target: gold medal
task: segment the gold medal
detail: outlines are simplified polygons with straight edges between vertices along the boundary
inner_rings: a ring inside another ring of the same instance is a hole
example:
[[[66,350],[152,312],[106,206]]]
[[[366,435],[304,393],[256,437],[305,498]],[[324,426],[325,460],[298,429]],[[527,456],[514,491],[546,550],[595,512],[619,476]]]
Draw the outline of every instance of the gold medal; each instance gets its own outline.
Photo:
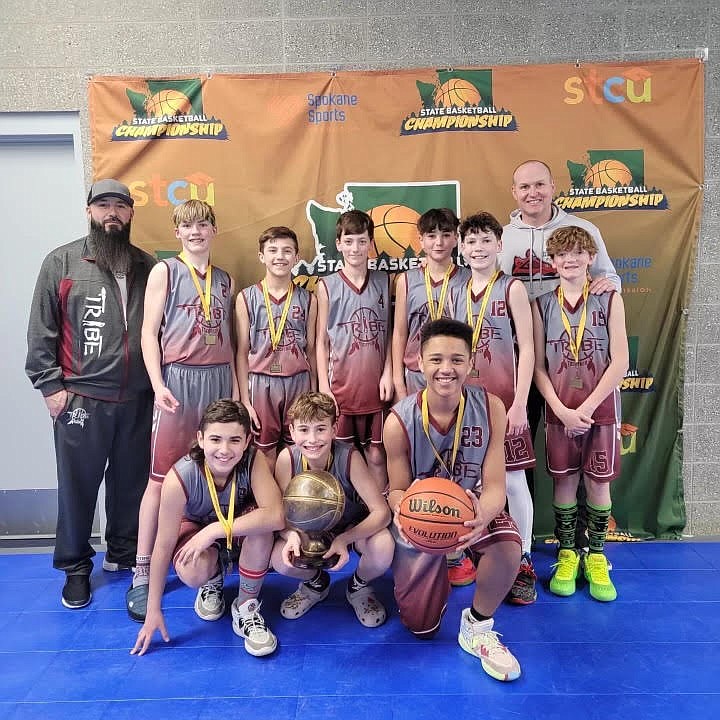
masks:
[[[484,291],[483,299],[479,311],[477,318],[473,322],[472,297],[472,277],[468,282],[466,290],[467,324],[473,328],[472,341],[473,364],[481,333],[482,325],[488,302],[495,282],[500,274],[497,269],[489,280]],[[478,371],[474,369],[470,373],[470,377],[478,377]]]
[[[476,368],[472,368],[467,375],[471,378],[478,378],[479,376],[479,372]]]
[[[570,385],[572,388],[577,389],[583,389],[584,385],[581,377],[577,376],[571,380]]]
[[[201,305],[206,323],[206,327],[211,325],[211,295],[212,273],[212,265],[208,263],[205,278],[205,284],[204,291],[201,286],[199,280],[195,267],[189,262],[182,252],[177,256],[187,267],[197,292]],[[217,341],[217,336],[204,333],[205,345],[215,345]]]
[[[205,333],[204,336],[204,340],[206,345],[215,345],[217,342],[217,336],[213,334]]]
[[[273,354],[279,346],[285,326],[294,292],[294,285],[291,281],[286,294],[286,298],[280,318],[276,327],[272,311],[272,306],[266,281],[264,278],[261,282],[268,321],[268,331],[270,335],[271,345]],[[282,371],[281,365],[279,361],[275,361],[269,366],[270,373],[276,374]]]
[[[579,356],[586,325],[587,311],[587,301],[589,293],[589,283],[586,279],[583,289],[582,296],[583,306],[578,326],[574,337],[569,319],[564,307],[564,294],[561,285],[557,290],[557,300],[560,311],[562,322],[568,337],[568,346],[576,365],[580,366],[580,360]],[[578,370],[575,379],[571,380],[570,387],[581,388],[583,385]]]
[[[432,280],[429,269],[426,265],[424,271],[424,277],[426,289],[426,295],[428,302],[428,308],[430,320],[436,320],[442,317],[445,306],[449,281],[453,271],[453,264],[451,263],[446,270],[443,277],[442,284],[438,301],[437,308],[435,305],[432,286]]]
[[[271,364],[269,369],[271,373],[281,373],[282,369],[281,363],[276,361]]]

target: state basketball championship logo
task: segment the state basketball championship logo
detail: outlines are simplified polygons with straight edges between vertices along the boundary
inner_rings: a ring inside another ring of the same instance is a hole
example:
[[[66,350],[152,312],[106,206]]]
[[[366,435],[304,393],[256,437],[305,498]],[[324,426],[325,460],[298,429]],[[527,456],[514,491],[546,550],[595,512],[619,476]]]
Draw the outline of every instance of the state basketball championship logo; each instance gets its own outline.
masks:
[[[648,369],[638,370],[639,342],[639,336],[628,336],[629,363],[629,368],[619,387],[621,392],[640,393],[647,393],[655,391],[655,379],[652,373]]]
[[[454,131],[517,131],[516,119],[512,112],[503,108],[497,109],[494,104],[492,81],[492,70],[446,69],[437,71],[437,77],[434,82],[415,81],[421,102],[421,107],[407,116],[401,123],[400,135],[415,135],[428,133]]]
[[[569,212],[579,211],[616,210],[668,210],[667,197],[663,191],[653,186],[650,190],[646,185],[643,150],[588,150],[586,160],[580,163],[567,160],[567,166],[572,186],[566,191],[559,194],[555,199],[556,205]]]
[[[202,92],[203,83],[202,79],[183,79],[179,80],[144,80],[146,87],[135,89],[128,87],[125,92],[134,115],[132,120],[124,120],[112,129],[111,141],[128,141],[162,139],[207,139],[224,140],[228,137],[226,128],[223,122],[213,117],[208,118],[204,112]]]
[[[295,283],[313,290],[318,278],[343,269],[343,259],[336,246],[336,223],[342,213],[353,209],[362,210],[370,215],[375,225],[374,236],[368,255],[368,268],[400,273],[419,265],[420,247],[417,222],[422,212],[435,207],[446,207],[460,213],[459,181],[439,181],[435,182],[387,183],[345,183],[342,191],[335,196],[337,207],[329,207],[310,199],[306,206],[306,215],[312,231],[316,250],[315,258],[310,262],[301,261],[294,269]],[[372,320],[364,317],[363,322]]]

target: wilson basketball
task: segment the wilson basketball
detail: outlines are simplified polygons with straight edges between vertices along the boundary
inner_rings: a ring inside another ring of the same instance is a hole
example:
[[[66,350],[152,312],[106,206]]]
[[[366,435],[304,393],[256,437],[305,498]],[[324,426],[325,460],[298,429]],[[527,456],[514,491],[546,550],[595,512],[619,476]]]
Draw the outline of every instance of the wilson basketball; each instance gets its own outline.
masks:
[[[629,186],[632,182],[632,173],[625,164],[618,160],[614,159],[606,159],[598,162],[586,170],[584,178],[586,186],[591,186],[597,188],[603,187],[614,188],[618,186]]]
[[[343,515],[345,503],[345,494],[338,480],[328,472],[307,470],[297,474],[292,478],[283,495],[283,503],[288,524],[298,530],[308,533],[323,532],[334,527]]]
[[[463,522],[475,519],[475,509],[472,501],[461,486],[448,479],[436,477],[431,477],[414,482],[406,492],[399,506],[399,522],[404,533],[413,546],[422,551],[432,554],[445,554],[455,549],[459,545],[458,538],[469,532]]]
[[[468,81],[460,78],[451,78],[437,88],[434,93],[434,101],[436,106],[451,107],[464,107],[467,105],[475,106],[480,104],[482,99],[476,87]]]
[[[145,103],[145,109],[148,115],[156,117],[160,117],[164,115],[173,116],[179,114],[186,114],[190,108],[190,101],[186,95],[179,91],[172,89],[164,89],[155,94],[147,99]]]
[[[421,251],[417,226],[417,222],[420,216],[418,212],[411,208],[396,204],[388,204],[372,208],[368,213],[373,220],[375,226],[373,246],[370,247],[369,257],[378,257],[383,253],[390,257],[403,258],[408,250],[412,250],[416,255]]]

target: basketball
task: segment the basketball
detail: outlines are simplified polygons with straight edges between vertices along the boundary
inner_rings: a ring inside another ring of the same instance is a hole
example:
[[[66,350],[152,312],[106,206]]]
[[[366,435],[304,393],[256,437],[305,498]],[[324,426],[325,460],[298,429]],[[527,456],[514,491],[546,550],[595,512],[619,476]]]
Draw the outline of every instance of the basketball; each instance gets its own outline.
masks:
[[[632,173],[626,165],[618,160],[612,159],[606,159],[598,162],[586,170],[584,177],[585,185],[597,188],[603,187],[614,188],[618,186],[629,186],[632,182]]]
[[[395,204],[376,206],[367,212],[375,224],[373,244],[370,249],[369,257],[378,257],[383,254],[387,256],[400,258],[404,257],[407,250],[412,250],[416,255],[421,251],[417,226],[417,222],[420,216],[418,212],[406,206]]]
[[[186,95],[174,89],[165,89],[160,91],[147,99],[145,103],[145,109],[148,115],[156,117],[161,117],[164,115],[174,116],[178,114],[186,114],[190,108],[190,101]]]
[[[434,101],[436,106],[451,107],[464,107],[467,105],[475,106],[480,104],[482,99],[476,87],[468,81],[460,78],[452,78],[436,88],[434,95]]]
[[[463,523],[475,519],[475,509],[471,499],[460,485],[448,479],[436,477],[431,477],[414,482],[406,492],[399,506],[399,520],[401,528],[411,544],[419,550],[432,554],[440,555],[453,551],[459,545],[458,538],[469,532]]]
[[[345,494],[338,480],[328,472],[308,470],[297,474],[290,481],[283,495],[283,503],[288,524],[298,530],[308,533],[324,532],[334,527],[343,515],[345,503]]]

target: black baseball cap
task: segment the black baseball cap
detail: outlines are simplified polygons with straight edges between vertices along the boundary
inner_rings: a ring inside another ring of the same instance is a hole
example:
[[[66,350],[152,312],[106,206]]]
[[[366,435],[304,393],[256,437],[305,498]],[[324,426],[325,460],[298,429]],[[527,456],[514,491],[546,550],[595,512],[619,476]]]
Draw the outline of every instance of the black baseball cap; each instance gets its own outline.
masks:
[[[115,179],[104,179],[96,182],[91,185],[87,200],[87,204],[89,205],[96,201],[105,197],[115,197],[125,201],[131,207],[135,204],[131,196],[128,187]]]

